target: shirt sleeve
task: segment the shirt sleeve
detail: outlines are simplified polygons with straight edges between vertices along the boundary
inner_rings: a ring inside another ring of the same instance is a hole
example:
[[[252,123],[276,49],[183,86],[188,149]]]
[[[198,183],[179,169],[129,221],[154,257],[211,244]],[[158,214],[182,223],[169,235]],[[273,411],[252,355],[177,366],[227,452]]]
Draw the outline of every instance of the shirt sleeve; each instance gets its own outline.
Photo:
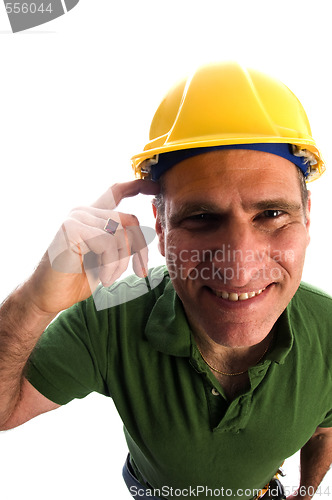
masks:
[[[86,301],[77,304],[60,314],[48,327],[41,337],[30,357],[27,364],[25,376],[34,387],[47,398],[58,404],[63,405],[76,398],[83,398],[94,391],[110,397],[106,382],[107,378],[108,316],[106,311],[97,311],[92,298]]]
[[[149,271],[149,288],[145,280],[133,275],[114,284],[108,289],[99,286],[93,296],[61,313],[49,326],[39,340],[27,364],[25,376],[38,391],[53,402],[63,405],[76,398],[83,398],[93,391],[107,396],[111,396],[112,377],[110,377],[110,370],[114,374],[116,364],[114,362],[119,350],[126,342],[127,335],[140,329],[144,330],[147,319],[154,304],[162,292],[168,280],[168,274],[165,266],[160,266]],[[116,374],[121,378],[121,372]]]
[[[320,427],[329,428],[327,427],[332,427],[332,409],[326,414],[325,418],[319,426]]]

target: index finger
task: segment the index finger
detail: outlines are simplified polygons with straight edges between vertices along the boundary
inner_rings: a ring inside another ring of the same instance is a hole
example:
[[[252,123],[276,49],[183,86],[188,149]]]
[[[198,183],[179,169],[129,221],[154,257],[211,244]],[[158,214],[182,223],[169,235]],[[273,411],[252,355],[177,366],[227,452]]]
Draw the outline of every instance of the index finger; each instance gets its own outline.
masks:
[[[158,194],[160,190],[159,184],[153,181],[149,180],[138,179],[138,180],[131,181],[123,183],[119,183],[115,184],[108,189],[101,197],[94,202],[91,206],[104,209],[115,209],[122,199],[135,196],[139,194],[154,195]]]

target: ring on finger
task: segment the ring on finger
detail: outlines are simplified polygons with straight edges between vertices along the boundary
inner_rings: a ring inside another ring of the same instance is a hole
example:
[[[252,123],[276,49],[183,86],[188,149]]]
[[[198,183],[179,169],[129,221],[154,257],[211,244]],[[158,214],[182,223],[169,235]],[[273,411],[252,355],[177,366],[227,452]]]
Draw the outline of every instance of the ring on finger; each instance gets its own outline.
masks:
[[[103,230],[109,234],[114,235],[119,225],[119,223],[115,221],[111,218],[109,218],[106,223],[103,229]]]

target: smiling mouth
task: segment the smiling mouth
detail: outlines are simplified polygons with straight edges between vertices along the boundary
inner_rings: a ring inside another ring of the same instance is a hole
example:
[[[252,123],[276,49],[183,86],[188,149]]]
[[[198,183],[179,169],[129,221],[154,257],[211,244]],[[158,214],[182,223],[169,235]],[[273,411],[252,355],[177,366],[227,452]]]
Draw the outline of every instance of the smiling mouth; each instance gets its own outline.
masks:
[[[266,290],[267,286],[265,288],[255,291],[244,292],[240,294],[238,294],[234,292],[229,293],[225,291],[222,291],[211,289],[212,293],[218,297],[230,301],[234,302],[239,301],[243,301],[251,299],[259,295]]]

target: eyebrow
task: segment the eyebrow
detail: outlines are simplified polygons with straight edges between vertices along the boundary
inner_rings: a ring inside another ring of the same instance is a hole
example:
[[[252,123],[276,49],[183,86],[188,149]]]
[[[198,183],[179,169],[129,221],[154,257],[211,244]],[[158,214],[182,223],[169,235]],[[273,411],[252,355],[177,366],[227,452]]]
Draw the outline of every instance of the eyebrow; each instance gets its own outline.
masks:
[[[300,212],[302,209],[302,203],[293,202],[286,200],[282,198],[278,198],[274,199],[270,199],[262,200],[245,205],[242,207],[246,210],[255,209],[262,210],[277,209],[292,212]]]
[[[177,210],[175,214],[170,215],[170,221],[172,225],[183,219],[195,213],[212,213],[216,215],[224,216],[227,212],[227,210],[223,210],[219,205],[209,202],[191,202],[185,203]],[[255,210],[269,210],[276,209],[288,212],[298,213],[302,211],[302,204],[286,200],[282,198],[272,199],[260,200],[256,202],[252,202],[242,205],[244,210],[248,212]]]

